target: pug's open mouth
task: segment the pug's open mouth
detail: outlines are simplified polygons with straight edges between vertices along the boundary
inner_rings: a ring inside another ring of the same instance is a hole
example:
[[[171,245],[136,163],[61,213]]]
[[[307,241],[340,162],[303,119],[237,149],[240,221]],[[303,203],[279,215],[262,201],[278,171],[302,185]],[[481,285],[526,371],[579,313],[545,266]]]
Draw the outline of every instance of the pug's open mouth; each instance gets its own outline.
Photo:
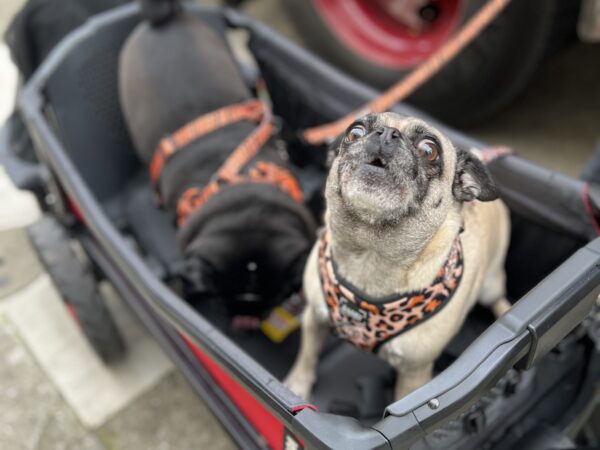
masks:
[[[373,168],[382,169],[387,169],[388,167],[388,162],[385,158],[379,157],[375,157],[368,161],[364,164],[366,165]]]
[[[392,173],[389,161],[382,157],[378,156],[379,157],[374,157],[360,163],[355,169],[355,173],[360,179],[364,179],[369,182],[388,180]]]

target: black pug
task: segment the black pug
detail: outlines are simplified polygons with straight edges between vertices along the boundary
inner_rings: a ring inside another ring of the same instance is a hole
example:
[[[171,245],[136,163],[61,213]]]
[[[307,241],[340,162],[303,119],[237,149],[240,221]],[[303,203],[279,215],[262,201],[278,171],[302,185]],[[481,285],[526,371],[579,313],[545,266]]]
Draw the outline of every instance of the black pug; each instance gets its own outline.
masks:
[[[315,237],[315,221],[305,205],[294,200],[278,186],[265,183],[242,182],[235,184],[221,184],[218,193],[212,196],[179,227],[178,238],[185,263],[183,276],[192,294],[204,294],[224,298],[233,315],[260,315],[300,287],[304,264]],[[139,156],[144,163],[149,165],[160,141],[195,119],[226,106],[248,101],[252,96],[224,39],[207,25],[177,10],[168,20],[141,23],[129,37],[122,50],[120,62],[120,98],[126,122]],[[179,202],[188,188],[204,188],[237,146],[258,126],[254,122],[240,121],[217,129],[190,143],[169,158],[160,173],[157,186],[164,207],[176,217]],[[241,171],[247,173],[260,162],[274,163],[285,171],[291,171],[284,150],[273,136]]]

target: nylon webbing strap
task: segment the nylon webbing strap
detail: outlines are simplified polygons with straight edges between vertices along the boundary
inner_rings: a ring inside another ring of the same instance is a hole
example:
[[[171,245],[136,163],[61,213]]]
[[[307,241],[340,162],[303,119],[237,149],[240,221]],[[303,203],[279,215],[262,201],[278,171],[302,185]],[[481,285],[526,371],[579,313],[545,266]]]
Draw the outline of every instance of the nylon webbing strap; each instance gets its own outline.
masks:
[[[258,100],[251,100],[246,102],[225,107],[204,115],[187,124],[169,136],[161,140],[154,154],[149,167],[151,181],[156,188],[162,171],[167,160],[178,151],[196,140],[216,130],[236,122],[247,120],[254,122],[260,122],[260,126],[249,135],[235,150],[219,170],[219,176],[230,176],[252,158],[270,137],[273,128],[270,110],[265,104]]]

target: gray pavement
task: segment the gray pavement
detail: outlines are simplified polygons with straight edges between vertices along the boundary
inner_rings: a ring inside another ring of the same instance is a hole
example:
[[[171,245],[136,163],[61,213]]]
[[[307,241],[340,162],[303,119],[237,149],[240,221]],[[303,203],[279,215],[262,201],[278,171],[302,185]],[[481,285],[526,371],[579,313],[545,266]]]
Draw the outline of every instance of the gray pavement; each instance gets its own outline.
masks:
[[[63,399],[55,386],[40,368],[22,341],[15,326],[4,317],[0,316],[0,389],[0,448],[17,450],[44,449],[72,449],[101,450],[105,448],[98,437],[84,428],[76,416]]]
[[[573,176],[578,176],[600,139],[600,44],[578,44],[548,60],[543,64],[523,94],[504,111],[486,124],[467,131],[492,144],[507,144],[513,147],[520,156],[557,171]]]
[[[85,427],[20,339],[18,331],[11,322],[0,316],[0,448],[4,450],[145,450],[208,449],[223,450],[233,448],[233,445],[214,417],[197,398],[180,374],[172,373],[161,380],[150,390],[132,402],[102,426],[95,429]]]
[[[0,169],[0,280],[0,449],[88,449],[92,450],[143,449],[232,449],[233,444],[207,407],[196,397],[181,375],[172,369],[165,357],[135,320],[128,315],[108,285],[106,292],[121,320],[128,320],[134,332],[128,339],[135,344],[132,359],[121,368],[108,370],[100,368],[81,337],[74,332],[69,317],[57,307],[59,299],[27,241],[23,228],[34,221],[39,214],[31,197],[7,187],[6,177]],[[573,176],[579,172],[600,134],[600,90],[596,84],[600,73],[600,46],[578,45],[545,63],[525,93],[512,106],[489,123],[470,132],[492,144],[504,143],[513,146],[522,156]],[[104,386],[98,395],[113,391],[112,400],[104,402],[102,409],[95,408],[84,383],[72,383],[55,359],[43,356],[51,342],[61,346],[72,361],[67,368],[76,373],[94,368],[103,375],[87,377],[93,387],[104,376]],[[298,38],[276,0],[253,0],[246,7],[248,12],[269,23],[289,37]],[[8,63],[6,49],[0,45],[0,123],[11,109],[16,87],[16,75]],[[2,31],[24,0],[1,0],[0,5],[0,33]],[[41,334],[31,333],[41,328],[29,322],[36,317],[54,325]]]

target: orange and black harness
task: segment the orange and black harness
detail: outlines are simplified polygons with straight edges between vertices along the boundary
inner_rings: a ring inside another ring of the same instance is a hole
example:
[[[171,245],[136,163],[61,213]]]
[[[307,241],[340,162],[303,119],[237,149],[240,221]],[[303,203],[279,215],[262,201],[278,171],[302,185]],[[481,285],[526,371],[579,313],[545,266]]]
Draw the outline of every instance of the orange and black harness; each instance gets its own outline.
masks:
[[[319,275],[328,308],[330,323],[336,334],[363,350],[375,352],[386,342],[420,324],[434,315],[450,302],[460,283],[464,269],[463,252],[459,233],[452,246],[445,262],[430,285],[419,291],[398,293],[386,298],[374,300],[370,298],[340,276],[333,259],[327,231],[322,233],[319,245],[318,262]]]
[[[464,271],[463,251],[460,236],[464,230],[463,226],[455,239],[445,262],[430,285],[417,292],[398,293],[383,299],[371,299],[340,276],[334,261],[327,231],[323,231],[319,242],[318,267],[321,284],[328,308],[330,322],[335,333],[363,350],[375,352],[387,341],[407,331],[431,317],[442,309],[450,301],[458,287]],[[512,149],[502,146],[483,149],[478,154],[483,163],[487,164],[498,158],[512,154]]]
[[[260,100],[250,100],[243,103],[227,106],[202,116],[184,126],[169,136],[161,140],[154,154],[149,167],[151,181],[157,193],[161,173],[166,163],[174,154],[194,141],[216,130],[243,120],[259,123],[257,127],[238,146],[219,169],[208,184],[201,188],[191,187],[183,193],[177,205],[177,225],[182,226],[190,215],[221,190],[223,185],[233,185],[241,183],[262,183],[275,185],[297,202],[302,204],[303,196],[298,181],[288,170],[272,162],[258,161],[243,174],[241,172],[258,153],[272,135],[274,130],[273,119],[269,108]]]

